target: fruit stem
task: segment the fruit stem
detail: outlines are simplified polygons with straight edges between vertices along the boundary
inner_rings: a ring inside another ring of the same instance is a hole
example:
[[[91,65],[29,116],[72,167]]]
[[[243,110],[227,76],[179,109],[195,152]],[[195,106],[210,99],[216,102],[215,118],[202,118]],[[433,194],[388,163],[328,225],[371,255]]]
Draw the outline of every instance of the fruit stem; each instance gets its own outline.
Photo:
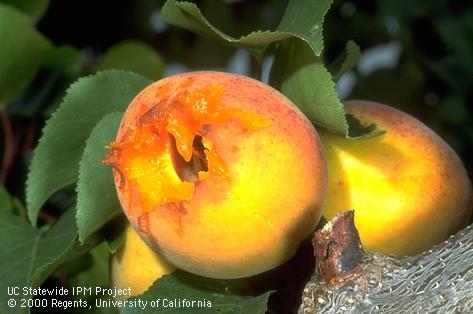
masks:
[[[316,269],[324,281],[329,282],[335,281],[349,276],[362,264],[365,254],[362,248],[360,237],[354,223],[354,211],[350,210],[339,214],[325,225],[322,229],[315,234],[313,239],[314,253],[316,260]]]

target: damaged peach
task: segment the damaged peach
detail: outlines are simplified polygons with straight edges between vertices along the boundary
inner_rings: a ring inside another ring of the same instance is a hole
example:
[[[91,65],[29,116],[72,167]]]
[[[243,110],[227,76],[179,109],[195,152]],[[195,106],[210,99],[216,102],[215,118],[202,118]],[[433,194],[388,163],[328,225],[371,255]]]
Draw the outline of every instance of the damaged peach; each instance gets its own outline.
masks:
[[[196,72],[166,78],[147,87],[131,103],[123,119],[115,142],[111,143],[104,162],[113,166],[118,194],[125,213],[142,238],[155,250],[179,268],[201,275],[220,278],[232,278],[252,275],[280,265],[294,254],[299,244],[313,229],[320,217],[320,211],[326,189],[326,168],[320,141],[314,128],[292,103],[276,91],[261,83],[241,76],[216,72]]]

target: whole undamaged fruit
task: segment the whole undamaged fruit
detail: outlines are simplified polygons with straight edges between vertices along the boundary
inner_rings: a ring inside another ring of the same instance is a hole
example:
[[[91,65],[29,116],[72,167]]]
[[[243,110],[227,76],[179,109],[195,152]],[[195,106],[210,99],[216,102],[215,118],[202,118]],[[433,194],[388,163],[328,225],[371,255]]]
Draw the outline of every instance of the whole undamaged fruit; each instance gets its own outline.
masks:
[[[471,213],[473,196],[471,183],[461,161],[454,151],[435,133],[414,117],[386,105],[365,101],[349,101],[346,105],[346,111],[366,123],[376,123],[380,129],[387,131],[384,135],[369,139],[355,140],[346,139],[326,132],[320,133],[326,154],[329,173],[329,182],[327,202],[323,216],[331,220],[340,210],[355,209],[355,224],[359,231],[363,245],[369,251],[401,255],[414,255],[428,249],[467,225]]]
[[[232,278],[248,276],[266,271],[283,263],[293,255],[302,240],[309,235],[319,220],[326,190],[326,166],[320,140],[313,126],[289,100],[273,89],[255,80],[241,76],[217,72],[195,72],[165,78],[147,87],[133,100],[124,116],[115,142],[110,145],[105,161],[114,167],[115,182],[123,209],[140,236],[160,254],[177,267],[196,274],[217,278]]]

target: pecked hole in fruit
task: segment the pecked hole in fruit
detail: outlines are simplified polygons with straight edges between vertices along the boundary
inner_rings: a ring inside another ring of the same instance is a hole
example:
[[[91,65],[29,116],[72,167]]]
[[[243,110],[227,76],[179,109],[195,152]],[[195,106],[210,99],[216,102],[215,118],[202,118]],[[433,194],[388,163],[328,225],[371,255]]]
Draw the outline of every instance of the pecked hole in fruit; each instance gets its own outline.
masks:
[[[118,186],[128,206],[137,206],[144,212],[149,212],[163,205],[177,204],[191,199],[198,181],[209,180],[224,188],[231,180],[227,163],[219,153],[219,148],[205,134],[214,130],[210,126],[223,127],[228,124],[238,123],[242,133],[250,133],[270,125],[271,121],[251,111],[235,107],[226,107],[223,99],[225,84],[212,84],[201,86],[194,80],[187,80],[175,87],[168,86],[160,90],[153,103],[140,113],[134,121],[123,125],[116,142],[111,143],[104,162],[114,167]]]
[[[169,150],[173,166],[176,173],[181,180],[194,183],[199,179],[199,172],[208,172],[208,162],[205,151],[206,149],[202,142],[202,137],[198,135],[194,136],[192,147],[192,156],[190,160],[186,161],[183,157],[178,151],[176,144],[176,141],[173,135],[169,134]]]

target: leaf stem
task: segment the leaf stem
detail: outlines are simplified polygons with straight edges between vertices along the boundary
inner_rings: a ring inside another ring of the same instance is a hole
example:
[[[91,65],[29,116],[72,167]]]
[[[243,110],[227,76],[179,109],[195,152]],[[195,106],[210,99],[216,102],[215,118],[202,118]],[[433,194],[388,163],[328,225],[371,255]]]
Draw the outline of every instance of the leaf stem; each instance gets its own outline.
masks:
[[[22,154],[26,153],[27,152],[32,149],[33,146],[36,138],[36,134],[37,130],[35,121],[33,119],[29,124],[27,129],[24,143],[22,149]]]

